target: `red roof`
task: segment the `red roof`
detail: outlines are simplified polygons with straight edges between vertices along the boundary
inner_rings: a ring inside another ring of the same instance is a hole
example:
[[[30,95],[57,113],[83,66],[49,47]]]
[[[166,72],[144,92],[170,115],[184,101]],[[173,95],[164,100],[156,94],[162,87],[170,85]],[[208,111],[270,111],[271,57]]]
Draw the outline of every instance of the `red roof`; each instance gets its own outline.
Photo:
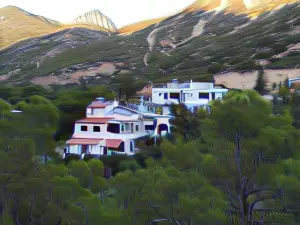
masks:
[[[116,148],[118,148],[120,145],[122,141],[123,140],[117,139],[107,139],[106,142],[107,147]]]
[[[89,105],[88,106],[87,108],[105,108],[107,106],[113,104],[110,102],[105,102],[99,101],[95,101],[93,102]]]
[[[95,117],[91,118],[84,118],[76,121],[76,123],[89,123],[104,124],[108,122],[110,120],[114,118],[115,117]]]
[[[98,143],[104,139],[80,139],[75,138],[68,140],[66,143],[70,145],[95,145],[100,144]]]

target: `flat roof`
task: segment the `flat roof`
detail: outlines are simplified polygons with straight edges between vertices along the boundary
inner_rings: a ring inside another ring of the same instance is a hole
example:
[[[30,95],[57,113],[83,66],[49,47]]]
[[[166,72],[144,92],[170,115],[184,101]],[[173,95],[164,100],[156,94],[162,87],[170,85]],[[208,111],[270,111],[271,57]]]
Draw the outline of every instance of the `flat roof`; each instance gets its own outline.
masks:
[[[94,124],[105,124],[110,120],[114,119],[114,117],[92,117],[88,118],[84,118],[76,121],[75,123],[79,123]]]
[[[218,92],[229,91],[229,89],[221,88],[204,89],[196,88],[153,88],[153,91],[151,92],[158,91],[182,91],[180,90],[185,91],[194,91],[211,92]]]

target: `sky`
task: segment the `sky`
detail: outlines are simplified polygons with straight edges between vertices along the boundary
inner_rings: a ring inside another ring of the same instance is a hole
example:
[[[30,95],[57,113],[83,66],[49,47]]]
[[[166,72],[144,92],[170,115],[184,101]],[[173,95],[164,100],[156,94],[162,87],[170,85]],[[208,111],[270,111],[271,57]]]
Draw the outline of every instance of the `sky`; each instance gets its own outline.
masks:
[[[156,18],[170,15],[179,11],[194,2],[196,0],[82,0],[84,1],[76,0],[49,0],[51,1],[43,0],[0,0],[0,8],[9,5],[13,5],[23,9],[31,13],[44,16],[50,19],[57,20],[61,22],[68,22],[80,15],[91,10],[96,9],[100,10],[101,12],[112,20],[118,28],[129,24],[148,19]]]

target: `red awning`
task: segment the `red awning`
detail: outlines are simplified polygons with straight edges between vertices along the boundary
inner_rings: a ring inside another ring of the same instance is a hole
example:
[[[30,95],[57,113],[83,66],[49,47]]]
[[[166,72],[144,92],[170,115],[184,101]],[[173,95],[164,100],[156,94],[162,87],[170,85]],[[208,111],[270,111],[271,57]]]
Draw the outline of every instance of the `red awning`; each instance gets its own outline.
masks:
[[[72,145],[98,145],[100,141],[104,140],[102,139],[81,139],[73,138],[75,139],[71,139],[66,142],[67,144]]]
[[[116,148],[118,148],[120,145],[122,141],[123,140],[117,139],[107,139],[106,142],[107,147]]]

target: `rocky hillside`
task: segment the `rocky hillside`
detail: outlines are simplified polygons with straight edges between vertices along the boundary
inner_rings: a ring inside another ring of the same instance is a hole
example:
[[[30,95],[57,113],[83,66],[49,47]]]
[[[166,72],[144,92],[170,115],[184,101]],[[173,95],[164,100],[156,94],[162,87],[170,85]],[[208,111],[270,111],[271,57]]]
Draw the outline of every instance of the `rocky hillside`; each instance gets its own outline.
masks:
[[[201,80],[215,80],[230,87],[251,88],[255,82],[257,69],[265,69],[270,84],[284,80],[286,76],[297,76],[297,68],[300,57],[299,49],[300,37],[300,8],[299,3],[293,3],[264,13],[254,18],[245,13],[234,13],[227,10],[206,10],[193,8],[172,16],[139,31],[128,35],[97,36],[96,33],[80,36],[77,30],[70,30],[73,39],[67,39],[65,33],[59,34],[45,43],[38,39],[34,39],[36,44],[29,48],[31,41],[20,43],[0,53],[0,79],[4,83],[33,83],[45,85],[56,84],[75,84],[81,82],[83,78],[87,83],[115,85],[126,82],[136,82],[145,81],[164,82],[173,78]]]
[[[40,16],[32,14],[26,11],[14,6],[9,6],[0,8],[0,49],[3,49],[17,42],[30,38],[37,37],[45,35],[54,34],[70,28],[82,28],[94,30],[98,30],[106,32],[117,32],[116,26],[114,24],[110,19],[97,10],[92,11],[84,14],[74,19],[71,23],[65,24]]]

